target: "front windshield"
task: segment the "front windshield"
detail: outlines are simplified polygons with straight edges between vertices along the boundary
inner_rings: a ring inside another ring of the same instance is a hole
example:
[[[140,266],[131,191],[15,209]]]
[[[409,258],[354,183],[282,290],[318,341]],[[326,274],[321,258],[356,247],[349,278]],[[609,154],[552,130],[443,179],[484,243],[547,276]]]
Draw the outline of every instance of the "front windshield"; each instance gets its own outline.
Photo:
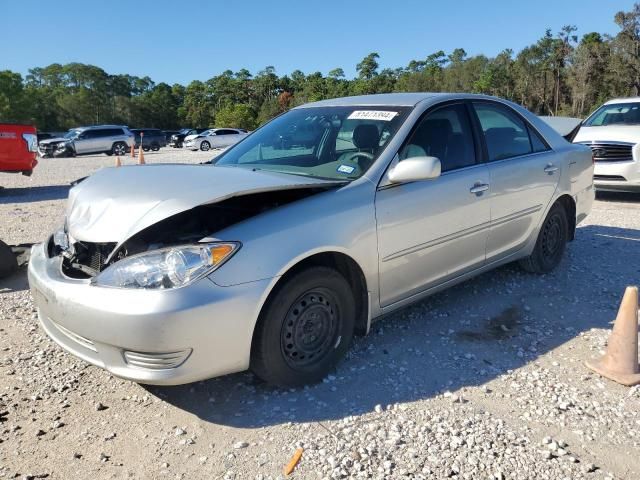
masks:
[[[65,139],[75,139],[80,133],[80,131],[78,130],[69,130],[64,136]]]
[[[312,107],[292,110],[276,118],[212,161],[217,166],[230,166],[264,170],[329,179],[352,180],[360,177],[371,166],[405,120],[410,108],[406,107],[385,107],[352,106],[348,107]]]
[[[185,134],[185,135],[189,133],[190,131],[191,133],[191,129],[183,129],[178,132],[181,134]]]
[[[605,105],[596,110],[584,123],[585,126],[590,126],[627,125],[636,125],[640,124],[640,103],[635,102],[629,103],[620,103]]]

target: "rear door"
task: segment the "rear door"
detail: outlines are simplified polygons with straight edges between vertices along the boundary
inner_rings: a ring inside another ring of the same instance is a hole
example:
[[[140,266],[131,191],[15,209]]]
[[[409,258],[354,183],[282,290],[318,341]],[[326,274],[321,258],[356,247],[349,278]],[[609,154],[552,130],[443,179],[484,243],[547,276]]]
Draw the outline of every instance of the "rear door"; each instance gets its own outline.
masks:
[[[488,167],[480,162],[479,145],[474,139],[467,104],[460,102],[437,107],[425,114],[399,152],[398,161],[417,156],[434,156],[440,159],[443,173],[437,179],[378,187],[375,202],[379,250],[380,300],[383,308],[457,276],[481,267],[485,261],[485,247],[490,220],[489,183]]]
[[[220,148],[229,146],[235,143],[239,140],[240,136],[237,131],[229,129],[220,129],[215,131],[215,136],[212,136],[213,144],[216,148]]]
[[[484,101],[471,102],[482,134],[489,171],[491,188],[491,226],[487,242],[487,262],[508,256],[524,247],[539,223],[555,191],[560,175],[561,164],[555,160],[555,154],[530,124],[512,108],[498,102]]]

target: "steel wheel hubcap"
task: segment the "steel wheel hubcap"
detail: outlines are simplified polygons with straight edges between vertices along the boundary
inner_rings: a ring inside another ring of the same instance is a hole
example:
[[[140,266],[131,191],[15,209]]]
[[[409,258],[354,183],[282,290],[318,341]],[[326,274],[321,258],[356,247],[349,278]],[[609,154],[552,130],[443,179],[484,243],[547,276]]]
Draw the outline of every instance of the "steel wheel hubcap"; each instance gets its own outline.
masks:
[[[201,146],[201,149],[205,151],[209,150],[209,148],[210,148],[208,143],[204,142]]]
[[[553,257],[560,247],[562,236],[561,232],[562,230],[562,226],[559,218],[555,215],[549,219],[544,226],[542,244],[543,253],[548,257]]]
[[[322,289],[304,293],[290,308],[286,316],[281,335],[281,349],[287,363],[294,368],[307,367],[321,361],[333,348],[338,331],[338,314],[335,300],[330,292]]]

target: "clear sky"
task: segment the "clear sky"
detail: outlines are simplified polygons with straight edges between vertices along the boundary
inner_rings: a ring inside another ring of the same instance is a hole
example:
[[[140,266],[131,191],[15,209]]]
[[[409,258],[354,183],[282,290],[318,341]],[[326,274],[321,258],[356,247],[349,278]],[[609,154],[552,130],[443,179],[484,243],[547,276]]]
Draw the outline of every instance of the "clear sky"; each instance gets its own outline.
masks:
[[[254,73],[271,64],[280,75],[299,69],[306,73],[319,71],[325,74],[333,68],[342,67],[349,78],[355,76],[355,65],[371,51],[379,52],[381,68],[405,66],[411,59],[423,59],[434,51],[443,50],[447,53],[460,46],[470,54],[483,53],[491,57],[507,47],[517,50],[536,41],[549,27],[555,35],[566,24],[577,25],[579,35],[593,31],[613,34],[618,30],[612,19],[617,11],[631,9],[634,1],[612,0],[331,0],[265,0],[184,2],[179,0],[82,0],[0,0],[0,67],[26,74],[29,68],[56,63],[80,62],[99,66],[111,74],[120,73],[151,77],[155,82],[187,83],[194,79],[205,80],[227,69],[235,71],[245,67]]]

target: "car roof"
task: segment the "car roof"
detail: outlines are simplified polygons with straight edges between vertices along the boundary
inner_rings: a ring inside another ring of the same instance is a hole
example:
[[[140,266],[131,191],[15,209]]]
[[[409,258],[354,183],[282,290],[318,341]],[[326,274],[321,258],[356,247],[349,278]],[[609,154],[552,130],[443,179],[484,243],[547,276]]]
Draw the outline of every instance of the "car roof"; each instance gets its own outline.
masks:
[[[611,104],[626,103],[630,103],[639,102],[640,104],[640,97],[629,97],[625,98],[618,98],[612,99],[606,102],[605,101],[605,105]]]
[[[122,125],[96,125],[92,126],[85,126],[73,128],[70,130],[88,130],[92,129],[113,128],[127,128],[126,126]]]
[[[412,107],[426,100],[437,101],[460,99],[478,99],[501,100],[500,98],[484,95],[459,93],[437,92],[415,92],[411,93],[395,93],[364,95],[338,98],[319,101],[301,105],[295,108],[302,108],[332,106],[383,106],[398,107],[405,106]]]

